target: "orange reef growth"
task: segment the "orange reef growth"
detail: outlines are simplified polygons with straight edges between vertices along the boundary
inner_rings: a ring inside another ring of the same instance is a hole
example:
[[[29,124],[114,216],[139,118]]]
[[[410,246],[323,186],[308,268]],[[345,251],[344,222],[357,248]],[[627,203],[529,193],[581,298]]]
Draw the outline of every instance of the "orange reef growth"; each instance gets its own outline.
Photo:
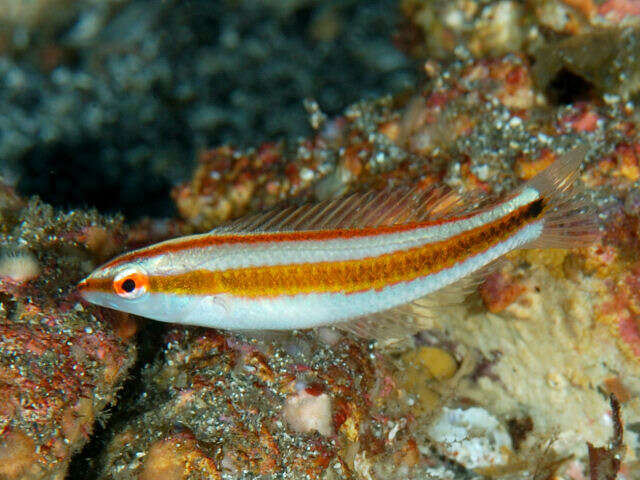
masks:
[[[3,256],[0,271],[0,477],[7,480],[57,478],[64,477],[71,458],[89,439],[97,419],[103,417],[103,411],[114,399],[135,357],[135,348],[131,341],[131,327],[123,334],[122,315],[83,306],[74,295],[73,287],[85,269],[122,247],[122,225],[119,220],[103,218],[94,213],[60,213],[36,200],[22,202],[6,187],[0,185],[0,212],[3,231],[0,235],[0,250]],[[120,327],[110,321],[118,317]]]

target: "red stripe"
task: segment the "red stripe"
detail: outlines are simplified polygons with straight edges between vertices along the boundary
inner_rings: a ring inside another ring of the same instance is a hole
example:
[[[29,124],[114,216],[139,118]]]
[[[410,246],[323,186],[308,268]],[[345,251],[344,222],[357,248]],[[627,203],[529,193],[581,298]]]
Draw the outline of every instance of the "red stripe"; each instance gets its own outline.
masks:
[[[114,267],[133,260],[151,257],[157,255],[181,251],[189,249],[204,248],[218,245],[243,243],[248,244],[265,243],[291,241],[321,241],[337,239],[348,239],[396,233],[450,223],[468,218],[472,215],[467,215],[438,221],[402,224],[398,225],[350,229],[301,231],[254,233],[244,235],[232,234],[206,234],[199,237],[182,240],[177,239],[132,251],[115,258],[100,268],[107,268]]]

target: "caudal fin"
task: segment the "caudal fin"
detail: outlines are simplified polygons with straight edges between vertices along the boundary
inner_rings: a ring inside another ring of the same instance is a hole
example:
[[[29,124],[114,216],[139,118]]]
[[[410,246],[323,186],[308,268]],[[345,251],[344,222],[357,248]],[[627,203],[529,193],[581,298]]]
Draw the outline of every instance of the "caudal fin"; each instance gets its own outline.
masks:
[[[553,164],[526,183],[522,188],[533,188],[547,201],[544,218],[544,229],[542,235],[529,246],[533,248],[572,248],[588,246],[596,241],[600,235],[596,209],[592,202],[586,198],[585,192],[575,187],[575,180],[579,177],[581,163],[588,151],[587,147],[579,146],[568,152],[556,160]]]

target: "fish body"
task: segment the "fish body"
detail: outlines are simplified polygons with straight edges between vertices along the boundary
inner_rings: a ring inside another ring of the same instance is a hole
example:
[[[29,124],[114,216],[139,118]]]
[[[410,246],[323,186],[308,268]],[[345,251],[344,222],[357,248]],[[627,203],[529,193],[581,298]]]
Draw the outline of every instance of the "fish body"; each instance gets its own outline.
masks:
[[[568,197],[568,191],[581,163],[573,151],[501,202],[469,212],[441,191],[384,192],[377,195],[362,195],[276,214],[270,214],[232,228],[167,241],[122,255],[102,266],[80,284],[81,294],[90,302],[162,321],[235,330],[272,330],[301,329],[344,322],[388,311],[426,297],[467,278],[511,251],[530,246],[570,247],[590,243],[595,233],[593,215],[585,210],[584,205]]]

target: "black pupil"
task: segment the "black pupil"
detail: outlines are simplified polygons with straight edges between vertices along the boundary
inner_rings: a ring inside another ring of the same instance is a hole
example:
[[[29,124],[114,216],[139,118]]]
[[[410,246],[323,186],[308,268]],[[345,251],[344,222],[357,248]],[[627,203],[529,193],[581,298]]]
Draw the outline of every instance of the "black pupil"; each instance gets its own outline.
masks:
[[[136,286],[134,280],[130,279],[126,279],[122,284],[121,289],[122,287],[122,290],[128,293],[129,293],[133,292]]]

